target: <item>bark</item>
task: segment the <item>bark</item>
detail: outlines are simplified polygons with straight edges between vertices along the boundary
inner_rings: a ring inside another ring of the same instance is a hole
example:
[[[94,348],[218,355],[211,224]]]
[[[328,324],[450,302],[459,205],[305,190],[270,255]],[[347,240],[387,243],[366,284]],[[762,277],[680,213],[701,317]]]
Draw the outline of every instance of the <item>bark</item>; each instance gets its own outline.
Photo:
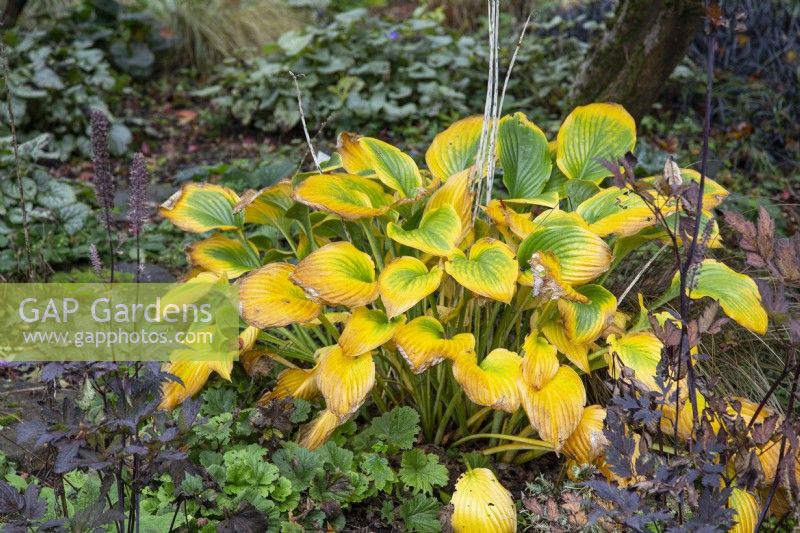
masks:
[[[703,9],[702,0],[622,0],[618,6],[613,26],[594,47],[583,64],[570,94],[573,104],[578,105],[593,102],[615,102],[623,105],[637,121],[651,108],[666,80],[684,56],[693,38],[702,27]]]
[[[2,13],[0,16],[0,29],[9,29],[15,26],[18,19],[27,3],[27,0],[7,0]]]

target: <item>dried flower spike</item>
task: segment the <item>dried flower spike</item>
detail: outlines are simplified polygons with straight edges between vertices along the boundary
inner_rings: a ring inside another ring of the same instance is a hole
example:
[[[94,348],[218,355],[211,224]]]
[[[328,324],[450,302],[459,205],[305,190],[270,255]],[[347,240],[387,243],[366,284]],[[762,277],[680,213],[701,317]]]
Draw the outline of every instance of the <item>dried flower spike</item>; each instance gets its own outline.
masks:
[[[103,267],[101,259],[96,245],[92,243],[89,248],[89,255],[92,266],[96,274],[100,277],[102,277],[102,273]]]

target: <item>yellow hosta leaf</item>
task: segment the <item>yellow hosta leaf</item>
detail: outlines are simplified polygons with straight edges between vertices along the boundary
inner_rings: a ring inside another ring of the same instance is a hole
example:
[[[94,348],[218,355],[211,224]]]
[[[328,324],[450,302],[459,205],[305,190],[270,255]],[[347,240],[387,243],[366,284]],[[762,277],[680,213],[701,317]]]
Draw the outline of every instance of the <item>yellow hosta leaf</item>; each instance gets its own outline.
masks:
[[[506,228],[512,232],[518,239],[523,239],[533,232],[536,227],[529,213],[519,213],[508,207],[503,200],[494,199],[483,209],[494,223],[502,228]]]
[[[542,192],[551,174],[552,163],[547,153],[547,140],[544,133],[523,114],[518,112],[504,117],[499,122],[497,142],[498,155],[503,171],[503,181],[511,198],[534,198]]]
[[[588,298],[575,290],[570,283],[564,281],[559,261],[551,251],[533,252],[528,262],[531,268],[520,277],[519,282],[532,287],[532,294],[536,297],[545,297],[551,299],[557,299],[561,298],[582,303],[589,303]]]
[[[217,274],[224,274],[230,279],[234,279],[260,266],[257,249],[252,243],[248,243],[253,252],[248,252],[242,242],[236,239],[231,239],[220,234],[214,234],[210,238],[194,243],[187,248],[187,256],[191,264]]]
[[[688,401],[688,385],[685,379],[680,382],[680,392],[681,398],[678,405],[680,409],[677,421],[677,434],[679,439],[685,441],[691,438],[694,428],[693,412],[691,402]],[[665,403],[661,408],[662,415],[660,421],[661,430],[667,435],[674,435],[675,431],[675,401],[672,400]],[[696,397],[698,412],[701,416],[706,406],[706,398],[698,391],[696,391]]]
[[[323,396],[328,410],[340,418],[347,418],[357,411],[374,385],[375,381],[375,366],[371,352],[354,357],[345,355],[338,344],[321,349],[315,373],[315,384]]]
[[[729,533],[753,533],[756,529],[761,511],[761,507],[754,495],[744,490],[737,488],[733,488],[728,500],[728,506],[735,511],[734,521],[735,525],[729,531]]]
[[[523,380],[531,387],[535,390],[539,390],[556,375],[560,366],[556,352],[556,348],[535,333],[532,333],[525,338],[523,347],[524,355],[521,366],[521,375]]]
[[[352,174],[362,174],[369,171],[374,172],[377,178],[385,185],[391,189],[400,192],[404,197],[415,198],[423,189],[422,177],[416,164],[412,158],[395,147],[389,144],[374,138],[357,136],[343,131],[338,138],[338,149],[342,159],[343,168]]]
[[[474,468],[462,474],[457,481],[451,500],[453,511],[451,522],[454,533],[513,533],[517,530],[516,508],[511,495],[499,482],[491,470],[484,468]]]
[[[240,352],[243,352],[251,350],[255,344],[261,332],[261,329],[251,326],[247,326],[239,335],[239,348]]]
[[[602,455],[607,444],[607,440],[603,433],[603,427],[606,416],[606,409],[599,405],[589,405],[583,411],[582,416],[577,428],[564,443],[563,450],[566,455],[573,459],[579,464],[588,464],[593,462]]]
[[[294,202],[292,198],[292,187],[290,181],[283,181],[257,191],[246,191],[237,205],[236,210],[244,209],[246,223],[265,224],[276,226],[282,223],[286,212]]]
[[[474,336],[470,333],[462,333],[455,335],[451,338],[446,338],[444,329],[440,322],[431,316],[421,316],[398,328],[394,338],[398,351],[408,363],[413,373],[420,374],[430,367],[436,365],[445,358],[453,360],[462,352],[474,352],[475,342]]]
[[[579,425],[586,400],[586,394],[584,386],[580,377],[571,367],[561,366],[553,378],[537,391],[520,378],[518,383],[522,406],[526,413],[533,428],[538,432],[541,439],[553,445],[556,451],[560,450],[563,444]]]
[[[598,338],[611,321],[616,310],[617,304],[616,297],[603,287],[599,285],[586,285],[575,289],[578,293],[584,296],[590,302],[584,303],[571,301],[562,299],[558,301],[558,308],[566,329],[567,334],[574,343],[581,344],[589,343]]]
[[[378,284],[375,278],[375,269],[372,257],[360,251],[348,242],[335,242],[326,245],[311,253],[298,264],[291,277],[292,281],[304,289],[307,295],[313,299],[331,305],[341,305],[349,307],[357,307],[366,305],[374,301],[378,294]]]
[[[512,413],[518,409],[520,402],[517,381],[520,375],[520,367],[522,360],[516,353],[501,348],[491,351],[478,365],[475,352],[463,352],[456,357],[453,366],[453,376],[463,389],[467,397],[475,404]]]
[[[557,137],[557,153],[556,162],[559,168],[568,178],[598,182],[612,173],[598,160],[615,161],[621,159],[627,152],[632,151],[636,140],[636,128],[635,121],[623,107],[617,104],[605,103],[595,103],[584,106],[578,106],[569,114],[560,128]]]
[[[424,263],[415,257],[405,256],[396,259],[387,265],[379,277],[380,297],[385,307],[388,317],[392,318],[404,312],[435,291],[440,285],[444,272],[441,266],[437,265],[428,270]]]
[[[195,233],[203,233],[214,229],[231,230],[240,228],[244,222],[244,213],[234,213],[234,208],[239,201],[238,195],[230,189],[221,185],[190,183],[185,185],[160,206],[159,213],[182,230]]]
[[[188,398],[199,392],[204,386],[212,371],[216,371],[225,379],[230,381],[230,372],[232,368],[232,361],[222,362],[204,361],[175,360],[166,365],[164,371],[180,379],[182,383],[174,381],[166,381],[162,386],[162,399],[158,409],[172,410]]]
[[[281,372],[278,377],[276,385],[271,391],[263,395],[258,403],[263,406],[267,405],[274,400],[278,400],[290,397],[307,400],[311,400],[319,394],[315,379],[315,375],[316,369],[289,368]]]
[[[446,272],[460,284],[471,291],[481,296],[507,303],[511,301],[515,292],[519,269],[512,250],[502,242],[489,238],[484,238],[474,243],[470,249],[468,257],[459,251],[455,252],[445,264]]]
[[[334,213],[345,219],[367,218],[381,215],[388,210],[392,202],[391,197],[385,193],[381,185],[367,178],[358,175],[338,174],[315,174],[310,176],[297,186],[294,192],[294,196],[297,201],[316,209]]]
[[[703,210],[709,210],[718,206],[730,194],[727,190],[717,182],[707,177],[704,183],[703,206]],[[701,174],[694,169],[682,168],[680,170],[681,177],[684,183],[691,181],[699,183]],[[641,181],[650,185],[654,185],[657,180],[658,176],[644,177]]]
[[[295,270],[295,266],[287,263],[271,263],[253,272],[240,281],[239,288],[240,310],[243,320],[250,325],[261,328],[280,327],[295,323],[303,323],[313,320],[319,313],[321,309],[320,305],[308,299],[303,290],[291,281],[290,277]]]
[[[453,123],[444,131],[436,135],[426,153],[426,163],[433,176],[442,181],[446,181],[455,174],[471,167],[475,164],[483,123],[483,116],[472,116]]]
[[[377,310],[372,310],[362,307],[355,310],[340,336],[338,343],[345,355],[356,356],[366,353],[384,344],[392,339],[397,328],[405,323],[406,319],[404,315],[389,319],[383,311]]]
[[[658,365],[661,359],[663,344],[654,334],[648,331],[643,331],[626,334],[618,337],[614,335],[608,336],[609,351],[605,356],[610,372],[615,379],[619,378],[621,369],[620,364],[634,371],[636,379],[642,382],[652,391],[661,391],[655,380]]]
[[[580,370],[586,373],[590,372],[588,357],[589,347],[589,343],[576,343],[568,338],[565,325],[560,321],[551,321],[542,325],[542,332],[548,341],[556,347],[558,351],[565,355],[569,361],[576,365]]]
[[[298,435],[300,445],[310,450],[316,449],[327,441],[338,426],[345,421],[327,409],[322,411],[316,418],[301,428]]]
[[[618,187],[609,187],[592,196],[584,201],[576,208],[576,212],[588,223],[591,231],[602,237],[610,235],[627,236],[633,235],[645,228],[656,224],[656,217],[650,208],[646,204],[642,198],[629,189],[622,189]]]
[[[518,249],[518,259],[521,265],[525,267],[535,252],[550,252],[557,258],[560,268],[561,279],[566,283],[573,285],[578,285],[586,283],[594,279],[607,270],[611,264],[612,256],[610,248],[600,237],[576,223],[559,224],[545,227],[536,230],[523,240]]]
[[[725,314],[744,327],[754,332],[762,335],[766,333],[768,322],[768,317],[761,303],[761,296],[755,282],[747,275],[738,273],[723,263],[712,259],[705,259],[698,267],[691,287],[689,291],[689,296],[694,299],[709,297],[719,302]],[[677,273],[672,284],[680,283]]]
[[[461,221],[462,230],[462,234],[468,230],[471,226],[474,194],[470,190],[470,183],[469,181],[470,169],[459,172],[452,176],[441,186],[431,194],[425,208],[426,212],[431,211],[446,204],[451,205],[458,215]]]
[[[448,256],[454,252],[461,236],[462,228],[459,216],[451,205],[445,204],[437,208],[425,212],[421,219],[417,229],[406,230],[391,221],[387,226],[386,231],[388,237],[401,244],[435,256]]]

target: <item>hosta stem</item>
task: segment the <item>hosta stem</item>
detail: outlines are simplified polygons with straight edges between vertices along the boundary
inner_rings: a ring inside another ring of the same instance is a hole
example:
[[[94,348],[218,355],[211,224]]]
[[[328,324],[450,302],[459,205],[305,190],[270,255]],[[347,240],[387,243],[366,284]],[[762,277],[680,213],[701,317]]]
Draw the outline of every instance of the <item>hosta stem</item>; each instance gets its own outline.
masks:
[[[363,220],[359,222],[369,244],[372,254],[377,266],[379,273],[382,271],[384,266],[383,261],[383,255],[371,230],[369,223]]]

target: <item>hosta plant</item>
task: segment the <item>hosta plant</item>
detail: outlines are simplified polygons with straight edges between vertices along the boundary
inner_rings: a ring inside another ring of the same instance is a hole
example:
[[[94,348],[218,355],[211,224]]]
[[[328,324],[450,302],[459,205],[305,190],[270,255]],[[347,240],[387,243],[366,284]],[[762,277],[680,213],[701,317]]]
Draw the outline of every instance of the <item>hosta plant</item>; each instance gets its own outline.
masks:
[[[626,366],[647,389],[660,390],[655,377],[664,346],[653,330],[644,301],[638,318],[617,310],[617,297],[602,284],[632,251],[653,241],[687,238],[684,213],[693,209],[680,193],[697,189],[700,173],[668,162],[663,175],[640,179],[635,187],[610,178],[636,143],[635,122],[620,105],[599,103],[573,109],[552,141],[520,112],[486,125],[482,117],[464,118],[436,136],[425,154],[426,169],[396,147],[375,138],[341,133],[337,154],[314,169],[256,191],[237,192],[215,184],[187,184],[162,207],[161,213],[183,230],[206,235],[187,250],[194,275],[228,278],[239,285],[241,317],[247,325],[241,336],[243,362],[268,356],[286,367],[261,403],[288,397],[323,400],[316,418],[299,432],[299,443],[312,449],[321,445],[370,398],[369,414],[407,403],[419,411],[425,439],[437,445],[478,438],[490,439],[489,453],[502,453],[505,460],[524,461],[550,451],[565,455],[571,462],[603,464],[605,407],[589,404],[584,376],[603,367],[617,377]],[[695,266],[688,297],[715,299],[731,320],[756,333],[764,333],[768,323],[755,282],[718,261],[708,258]],[[231,364],[181,363],[172,370],[184,382],[166,386],[164,405],[170,408],[200,388],[213,370],[228,378]],[[713,211],[728,194],[723,187],[706,177],[700,218],[703,249],[721,247]],[[459,509],[456,496],[453,526],[468,531],[471,511]],[[497,134],[491,161],[482,154],[484,128]],[[479,484],[493,474],[475,470],[467,474],[458,485]],[[496,165],[502,170],[502,186],[486,173]],[[508,517],[501,513],[495,523],[497,531],[508,530]],[[677,296],[677,281],[661,301]],[[675,320],[662,312],[659,321]],[[664,411],[665,423],[676,414]]]

